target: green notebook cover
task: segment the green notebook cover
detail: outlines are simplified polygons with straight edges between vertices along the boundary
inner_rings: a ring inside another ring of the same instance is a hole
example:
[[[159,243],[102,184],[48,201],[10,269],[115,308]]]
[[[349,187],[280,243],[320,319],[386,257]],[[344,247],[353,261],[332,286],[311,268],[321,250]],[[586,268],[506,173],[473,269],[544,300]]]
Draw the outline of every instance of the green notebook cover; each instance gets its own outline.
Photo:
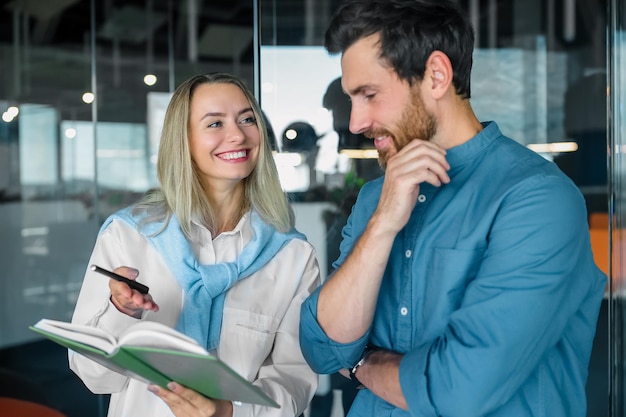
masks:
[[[239,375],[227,365],[214,356],[163,349],[132,346],[122,346],[116,351],[110,354],[86,344],[76,341],[30,325],[30,329],[69,349],[88,357],[102,365],[122,374],[144,381],[149,382],[165,387],[168,382],[175,381],[200,393],[210,398],[221,399],[261,405],[279,408],[278,404],[258,388]]]

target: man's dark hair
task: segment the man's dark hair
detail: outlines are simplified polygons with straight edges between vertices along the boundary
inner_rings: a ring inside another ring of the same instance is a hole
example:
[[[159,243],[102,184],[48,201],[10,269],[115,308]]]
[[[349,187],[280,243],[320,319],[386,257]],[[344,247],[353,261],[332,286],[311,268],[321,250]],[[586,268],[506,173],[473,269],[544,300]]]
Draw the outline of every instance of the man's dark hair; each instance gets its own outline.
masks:
[[[337,9],[326,33],[325,46],[329,53],[343,53],[358,40],[373,34],[380,33],[380,57],[386,64],[391,66],[400,78],[412,83],[423,79],[426,62],[431,53],[438,50],[446,54],[450,60],[453,70],[453,83],[457,94],[465,98],[470,98],[470,84],[474,38],[474,31],[467,17],[455,1],[451,0],[345,0]]]

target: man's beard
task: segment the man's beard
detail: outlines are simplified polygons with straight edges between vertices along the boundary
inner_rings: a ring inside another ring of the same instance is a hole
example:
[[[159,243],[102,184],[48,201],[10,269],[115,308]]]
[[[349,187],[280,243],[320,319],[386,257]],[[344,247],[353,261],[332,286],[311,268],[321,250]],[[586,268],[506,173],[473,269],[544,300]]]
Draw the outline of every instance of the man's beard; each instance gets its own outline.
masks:
[[[414,86],[411,90],[411,100],[404,110],[400,120],[397,125],[397,133],[393,134],[386,130],[367,131],[364,135],[371,138],[386,136],[391,136],[394,145],[393,148],[378,150],[378,161],[381,168],[385,169],[389,158],[394,154],[398,152],[414,139],[418,139],[430,141],[437,131],[437,123],[435,117],[427,111],[421,98],[417,86]]]

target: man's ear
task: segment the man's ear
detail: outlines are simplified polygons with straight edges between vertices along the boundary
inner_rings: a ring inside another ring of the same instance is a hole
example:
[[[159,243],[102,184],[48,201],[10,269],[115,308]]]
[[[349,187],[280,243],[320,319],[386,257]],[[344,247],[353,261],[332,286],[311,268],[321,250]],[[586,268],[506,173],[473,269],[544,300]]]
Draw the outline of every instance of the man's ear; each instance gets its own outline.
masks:
[[[432,97],[436,99],[441,98],[448,90],[452,86],[453,76],[452,66],[447,55],[440,51],[434,51],[427,60],[426,67],[426,75],[430,80]]]

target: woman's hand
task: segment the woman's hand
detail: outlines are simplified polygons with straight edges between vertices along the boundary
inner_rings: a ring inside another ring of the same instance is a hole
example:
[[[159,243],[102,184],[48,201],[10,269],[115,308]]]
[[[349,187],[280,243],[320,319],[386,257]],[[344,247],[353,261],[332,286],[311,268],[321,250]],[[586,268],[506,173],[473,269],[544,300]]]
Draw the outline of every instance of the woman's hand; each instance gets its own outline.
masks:
[[[142,294],[136,290],[132,289],[124,283],[110,278],[109,283],[111,294],[111,301],[119,311],[132,317],[140,318],[143,310],[158,311],[159,307],[153,300],[151,294]],[[137,278],[139,271],[133,268],[122,266],[114,269],[114,272],[132,280]]]
[[[176,417],[232,417],[233,411],[233,406],[230,401],[222,400],[209,399],[194,391],[174,382],[168,383],[168,389],[164,389],[156,385],[149,385],[148,389],[164,401],[172,411]]]

